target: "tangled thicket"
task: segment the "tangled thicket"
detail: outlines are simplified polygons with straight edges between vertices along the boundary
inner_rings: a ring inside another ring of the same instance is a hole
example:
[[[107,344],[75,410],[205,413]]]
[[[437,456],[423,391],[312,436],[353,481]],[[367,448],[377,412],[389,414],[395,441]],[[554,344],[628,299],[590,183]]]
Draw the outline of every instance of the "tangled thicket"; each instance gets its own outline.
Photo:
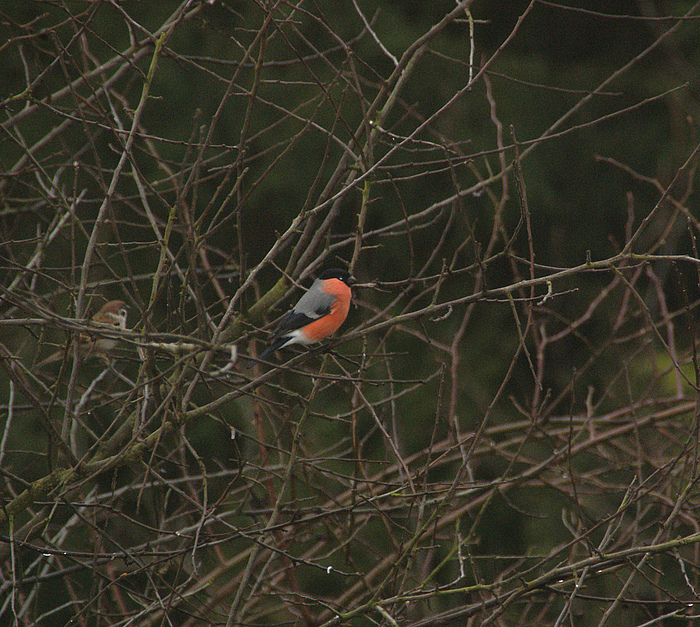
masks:
[[[476,0],[425,3],[245,1],[2,2],[1,276],[0,613],[2,624],[31,625],[491,624],[584,625],[697,624],[700,535],[698,520],[698,365],[694,336],[698,296],[697,116],[698,8],[684,3],[622,2],[625,11],[574,9],[538,0],[505,6]],[[274,324],[321,269],[347,266],[360,281],[348,320],[335,339],[316,349],[280,351],[278,368],[253,361]],[[47,355],[77,343],[81,333],[120,339],[108,362],[70,351],[49,367],[36,367]],[[110,332],[87,321],[110,298],[129,304],[129,330]]]

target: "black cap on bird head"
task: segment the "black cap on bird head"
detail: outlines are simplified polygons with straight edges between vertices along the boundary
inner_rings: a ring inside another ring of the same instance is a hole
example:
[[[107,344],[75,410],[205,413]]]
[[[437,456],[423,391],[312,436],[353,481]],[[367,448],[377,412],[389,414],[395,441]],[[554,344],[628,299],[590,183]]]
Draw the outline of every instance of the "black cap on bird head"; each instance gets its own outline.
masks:
[[[356,283],[356,279],[347,271],[343,269],[334,268],[332,269],[328,269],[322,272],[317,278],[318,280],[337,279],[349,286],[351,286]]]

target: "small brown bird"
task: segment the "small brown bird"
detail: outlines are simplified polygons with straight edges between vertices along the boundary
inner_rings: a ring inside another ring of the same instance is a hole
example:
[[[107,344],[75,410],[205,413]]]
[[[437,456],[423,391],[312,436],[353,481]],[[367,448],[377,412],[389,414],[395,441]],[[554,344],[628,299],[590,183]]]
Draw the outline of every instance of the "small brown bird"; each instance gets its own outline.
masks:
[[[96,357],[108,362],[107,354],[116,347],[118,340],[110,337],[100,337],[87,332],[81,332],[77,346],[80,358],[85,360]],[[126,330],[127,312],[125,303],[120,300],[113,300],[106,303],[91,319],[92,325],[110,327],[120,330]],[[70,348],[61,349],[37,364],[35,368],[41,368],[65,358],[68,350],[70,353],[76,345],[72,344]]]

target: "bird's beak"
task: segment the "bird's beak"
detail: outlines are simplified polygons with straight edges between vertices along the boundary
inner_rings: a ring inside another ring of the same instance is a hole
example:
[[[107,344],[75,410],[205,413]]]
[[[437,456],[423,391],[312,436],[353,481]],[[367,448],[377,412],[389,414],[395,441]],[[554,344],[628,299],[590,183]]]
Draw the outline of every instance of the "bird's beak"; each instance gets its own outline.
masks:
[[[347,280],[347,285],[350,286],[351,286],[357,283],[357,281],[354,276],[349,276]]]

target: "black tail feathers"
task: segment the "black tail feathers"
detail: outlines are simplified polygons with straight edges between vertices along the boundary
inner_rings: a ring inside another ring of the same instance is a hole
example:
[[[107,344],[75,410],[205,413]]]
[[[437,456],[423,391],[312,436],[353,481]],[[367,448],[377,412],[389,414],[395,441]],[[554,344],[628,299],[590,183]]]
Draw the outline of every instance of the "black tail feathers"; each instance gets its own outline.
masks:
[[[287,343],[289,339],[288,337],[284,336],[274,340],[256,359],[252,359],[247,367],[247,368],[251,368],[255,363],[261,361],[265,361],[267,357]]]

